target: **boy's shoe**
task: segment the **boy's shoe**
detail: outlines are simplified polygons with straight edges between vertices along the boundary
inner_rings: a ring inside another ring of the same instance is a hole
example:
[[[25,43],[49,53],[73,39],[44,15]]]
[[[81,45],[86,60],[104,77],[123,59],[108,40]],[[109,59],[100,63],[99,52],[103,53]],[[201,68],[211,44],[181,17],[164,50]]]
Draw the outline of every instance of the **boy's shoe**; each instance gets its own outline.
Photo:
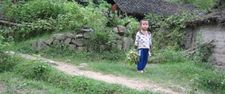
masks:
[[[141,70],[138,70],[139,73],[143,73],[145,71]]]

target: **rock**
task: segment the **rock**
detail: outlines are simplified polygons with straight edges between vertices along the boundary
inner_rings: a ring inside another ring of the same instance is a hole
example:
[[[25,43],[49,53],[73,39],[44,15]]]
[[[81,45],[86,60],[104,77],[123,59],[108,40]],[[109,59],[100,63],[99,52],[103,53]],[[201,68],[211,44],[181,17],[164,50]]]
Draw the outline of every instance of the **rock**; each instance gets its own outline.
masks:
[[[77,45],[70,44],[68,48],[70,50],[75,51],[77,49],[76,46]]]
[[[90,1],[88,0],[76,0],[76,1],[84,3],[88,3]]]
[[[112,48],[117,48],[117,44],[116,43],[112,43],[112,47],[111,45]]]
[[[75,38],[75,34],[71,33],[66,33],[65,36],[67,38]]]
[[[77,34],[75,38],[77,39],[82,38],[84,38],[84,35],[82,34]]]
[[[71,42],[79,47],[83,46],[84,44],[84,40],[80,39],[75,39],[77,40],[72,40]]]
[[[38,50],[43,50],[48,48],[50,47],[46,44],[44,43],[46,42],[40,40],[35,42],[32,44],[33,49]]]
[[[62,34],[54,34],[53,37],[54,40],[64,40],[65,36]]]
[[[125,33],[126,31],[126,27],[121,25],[119,25],[117,26],[118,30],[118,33]]]
[[[60,40],[53,40],[53,43],[51,44],[55,45],[59,45],[60,44]]]
[[[91,36],[91,34],[89,33],[84,33],[84,35],[83,35],[85,39],[89,39]]]
[[[129,50],[129,49],[132,44],[133,40],[131,38],[125,37],[123,39],[123,50]]]
[[[94,32],[94,30],[90,28],[86,29],[85,27],[85,29],[81,29],[81,32]]]
[[[118,28],[116,27],[114,27],[113,30],[115,33],[118,33]]]
[[[107,48],[106,45],[100,45],[100,49],[105,50]]]
[[[127,30],[125,26],[118,25],[118,26],[113,28],[113,31],[121,36],[123,36],[125,34],[126,30]]]
[[[45,44],[52,45],[54,39],[52,38],[48,39],[44,42],[47,43]]]
[[[66,38],[66,40],[64,42],[65,45],[69,45],[71,42],[71,38]]]
[[[84,47],[77,47],[77,50],[81,51],[85,51],[87,49]]]
[[[120,40],[118,40],[117,43],[117,49],[122,50],[123,44],[124,43]]]
[[[32,44],[32,48],[35,49],[36,49],[37,45],[37,42],[33,42]]]
[[[115,38],[117,40],[122,40],[122,36],[116,35]]]

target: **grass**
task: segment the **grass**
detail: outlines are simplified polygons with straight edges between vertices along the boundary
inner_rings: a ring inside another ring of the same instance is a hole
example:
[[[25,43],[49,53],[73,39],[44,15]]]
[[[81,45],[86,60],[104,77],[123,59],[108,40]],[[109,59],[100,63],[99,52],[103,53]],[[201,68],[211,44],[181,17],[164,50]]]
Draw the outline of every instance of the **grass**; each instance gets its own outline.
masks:
[[[33,40],[31,40],[17,44],[14,48],[12,46],[13,50],[25,53],[32,54],[38,54],[44,57],[59,61],[63,61],[69,63],[79,66],[80,64],[85,63],[89,65],[81,69],[90,70],[92,70],[100,72],[107,74],[112,74],[121,76],[125,76],[133,78],[139,78],[143,80],[149,80],[154,81],[161,84],[169,87],[178,88],[181,86],[185,88],[189,91],[191,92],[204,93],[209,93],[209,94],[214,92],[210,86],[208,88],[207,86],[209,84],[207,81],[212,79],[203,79],[206,77],[211,77],[214,79],[216,79],[220,77],[216,74],[221,74],[222,72],[216,70],[210,66],[206,64],[198,63],[194,63],[190,60],[186,59],[181,59],[183,58],[179,56],[177,59],[176,56],[180,54],[174,54],[174,52],[168,52],[163,59],[163,63],[149,64],[148,65],[144,74],[138,74],[136,71],[136,66],[134,65],[128,65],[124,59],[125,58],[122,58],[118,60],[109,60],[105,59],[97,58],[96,57],[102,56],[97,53],[76,52],[72,52],[64,49],[52,49],[45,51],[40,52],[36,52],[31,49],[29,45],[32,41]],[[176,57],[169,57],[172,53]],[[195,84],[199,82],[202,84],[201,85],[200,86]],[[208,84],[205,86],[201,86],[203,84]],[[217,90],[215,91],[219,91],[223,92],[222,90]],[[196,80],[200,79],[200,81],[195,82],[197,81]],[[218,84],[220,81],[222,80],[218,80]],[[176,60],[172,60],[175,58]]]
[[[66,94],[64,93],[69,94],[75,94],[70,91],[69,91],[59,88],[56,87],[48,84],[48,83],[42,81],[38,81],[29,79],[25,79],[21,76],[12,72],[4,72],[6,73],[1,73],[0,76],[0,80],[3,84],[4,82],[4,90],[5,88],[4,92],[1,93],[4,94]]]
[[[2,72],[0,74],[0,82],[3,82],[6,87],[6,89],[5,93],[8,94],[13,94],[16,92],[22,92],[22,94],[26,93],[33,94],[39,94],[37,93],[46,94],[132,94],[151,94],[151,92],[143,91],[138,91],[124,87],[119,85],[109,84],[103,82],[90,79],[82,77],[73,77],[65,74],[59,71],[44,63],[37,61],[32,61],[21,59],[16,59],[17,61],[16,65],[13,68],[13,70]],[[7,63],[2,63],[2,65]],[[15,58],[11,58],[9,59],[13,59]]]

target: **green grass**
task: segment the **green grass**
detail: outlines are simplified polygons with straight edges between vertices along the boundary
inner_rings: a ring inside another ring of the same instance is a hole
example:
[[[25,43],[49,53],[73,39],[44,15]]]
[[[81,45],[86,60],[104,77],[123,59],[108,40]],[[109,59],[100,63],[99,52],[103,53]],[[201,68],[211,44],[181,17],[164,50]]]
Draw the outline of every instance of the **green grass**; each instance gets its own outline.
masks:
[[[105,83],[103,82],[90,79],[83,77],[73,77],[65,74],[44,63],[37,61],[32,61],[21,59],[16,58],[16,57],[9,58],[10,59],[16,59],[18,63],[14,63],[15,65],[16,66],[12,66],[13,70],[7,70],[4,72],[0,72],[0,82],[3,82],[6,87],[6,89],[5,93],[9,94],[13,94],[18,91],[23,92],[22,94],[24,94],[24,92],[27,92],[33,94],[38,94],[38,92],[44,92],[41,94],[132,94],[151,94],[151,92],[143,91],[138,91],[125,87],[118,85]],[[3,65],[8,63],[4,63],[3,62],[0,66],[5,66]]]
[[[0,73],[0,82],[3,83],[4,83],[4,92],[1,93],[4,94],[76,94],[69,91],[65,90],[61,88],[57,88],[56,86],[50,85],[47,83],[42,81],[38,81],[29,79],[25,79],[21,76],[12,72],[6,72],[4,73]]]
[[[52,49],[44,51],[38,52],[31,50],[29,45],[32,40],[29,41],[23,42],[18,44],[17,43],[15,47],[11,47],[13,48],[13,50],[25,53],[32,54],[38,54],[44,57],[59,61],[63,61],[69,63],[79,66],[81,63],[85,63],[89,66],[87,66],[81,69],[87,70],[91,70],[101,72],[107,74],[112,74],[121,76],[125,76],[133,78],[138,78],[141,80],[149,80],[154,81],[163,85],[170,87],[178,88],[181,86],[192,92],[194,91],[192,90],[199,90],[196,92],[201,93],[210,93],[214,92],[210,85],[208,88],[207,85],[209,84],[213,84],[206,81],[211,80],[211,78],[207,79],[203,79],[211,76],[213,80],[214,79],[222,79],[215,83],[219,83],[225,78],[221,78],[216,74],[220,74],[223,72],[217,71],[209,65],[200,63],[193,63],[193,61],[186,59],[182,59],[182,56],[178,54],[174,52],[169,51],[165,52],[164,57],[161,63],[152,64],[148,64],[147,66],[144,74],[138,74],[136,71],[136,65],[128,65],[124,59],[114,60],[110,60],[98,58],[102,56],[97,53],[76,52],[72,52],[65,49]],[[169,57],[172,53],[175,57]],[[200,85],[196,85],[199,81]],[[223,92],[222,90],[217,90],[215,91],[219,91]],[[205,84],[207,84],[206,86],[201,86]],[[155,54],[158,55],[164,55],[162,54]],[[175,55],[179,55],[177,58]]]

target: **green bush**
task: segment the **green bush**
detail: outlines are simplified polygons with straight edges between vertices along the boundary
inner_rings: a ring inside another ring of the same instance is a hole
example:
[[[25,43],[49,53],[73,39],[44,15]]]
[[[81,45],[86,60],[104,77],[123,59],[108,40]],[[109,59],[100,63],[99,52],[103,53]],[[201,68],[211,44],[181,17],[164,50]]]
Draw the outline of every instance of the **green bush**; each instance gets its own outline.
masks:
[[[123,17],[119,17],[118,15],[114,13],[110,13],[108,17],[108,21],[107,26],[110,27],[115,27],[119,25],[124,26],[126,25],[127,31],[128,33],[127,34],[131,35],[135,34],[139,27],[137,26],[139,26],[139,22],[134,18],[127,16]]]
[[[26,78],[32,79],[43,80],[47,80],[49,76],[48,76],[50,72],[51,71],[53,70],[49,67],[50,66],[44,63],[41,63],[36,61],[30,62],[27,61],[21,64],[18,64],[15,69],[16,69],[15,71],[20,74],[24,76]]]
[[[6,16],[8,19],[12,20],[16,20],[18,22],[31,22],[40,19],[46,19],[51,18],[56,19],[58,15],[58,14],[62,14],[64,12],[62,7],[63,2],[59,2],[55,1],[55,2],[51,0],[30,0],[32,1],[28,1],[24,4],[13,5],[7,9]]]
[[[0,54],[0,58],[1,56],[0,61],[0,72],[11,71],[17,63],[18,59],[17,59],[14,57],[1,53]]]
[[[193,14],[187,13],[184,12],[184,13],[172,15],[167,17],[163,17],[158,15],[152,14],[147,15],[146,18],[147,19],[149,20],[150,24],[150,29],[153,33],[152,32],[154,46],[153,49],[153,51],[157,51],[157,50],[169,47],[170,48],[174,48],[178,50],[180,49],[183,44],[182,43],[185,32],[182,31],[183,28],[185,28],[185,23],[192,20],[193,19],[197,17]]]
[[[104,32],[96,31],[98,32],[93,32],[91,35],[91,37],[88,41],[87,43],[90,45],[87,45],[90,50],[98,52],[107,51],[108,51],[112,50],[111,43],[112,40],[110,40],[110,34],[111,33],[107,32],[102,31]]]
[[[139,60],[139,56],[137,51],[133,50],[130,50],[127,54],[126,62],[130,65],[137,64]]]
[[[224,94],[225,92],[225,76],[224,74],[220,72],[215,71],[211,74],[203,74],[200,76],[195,78],[194,81],[196,83],[196,87],[197,86],[204,89],[205,90],[210,91],[217,94]]]
[[[11,34],[17,39],[15,40],[22,39],[26,39],[30,37],[34,37],[41,34],[48,32],[63,31],[67,31],[76,30],[82,26],[89,27],[97,31],[103,31],[107,22],[106,18],[101,11],[101,8],[93,7],[91,6],[83,7],[76,3],[67,1],[68,0],[41,0],[43,1],[35,0],[30,0],[32,1],[27,1],[23,3],[14,4],[10,4],[4,8],[6,12],[5,14],[8,18],[9,20],[18,22],[19,24],[23,24],[15,28],[16,30]]]
[[[161,50],[157,52],[153,53],[155,54],[150,58],[150,62],[153,63],[183,63],[188,61],[188,56],[186,54],[181,51],[177,51],[173,49],[164,49],[162,50]]]
[[[107,84],[102,82],[97,81],[82,77],[78,77],[76,76],[74,77],[70,76],[58,71],[59,70],[54,69],[50,66],[46,64],[39,62],[30,61],[26,61],[24,62],[20,62],[15,68],[14,72],[15,72],[19,75],[21,75],[26,78],[31,79],[40,80],[51,84],[60,88],[73,91],[80,94],[80,93],[85,94],[122,94],[139,93],[141,93],[133,90],[121,88],[120,86]]]
[[[3,49],[7,47],[8,44],[5,42],[5,38],[1,35],[2,32],[0,32],[0,49],[0,53],[2,53]]]

